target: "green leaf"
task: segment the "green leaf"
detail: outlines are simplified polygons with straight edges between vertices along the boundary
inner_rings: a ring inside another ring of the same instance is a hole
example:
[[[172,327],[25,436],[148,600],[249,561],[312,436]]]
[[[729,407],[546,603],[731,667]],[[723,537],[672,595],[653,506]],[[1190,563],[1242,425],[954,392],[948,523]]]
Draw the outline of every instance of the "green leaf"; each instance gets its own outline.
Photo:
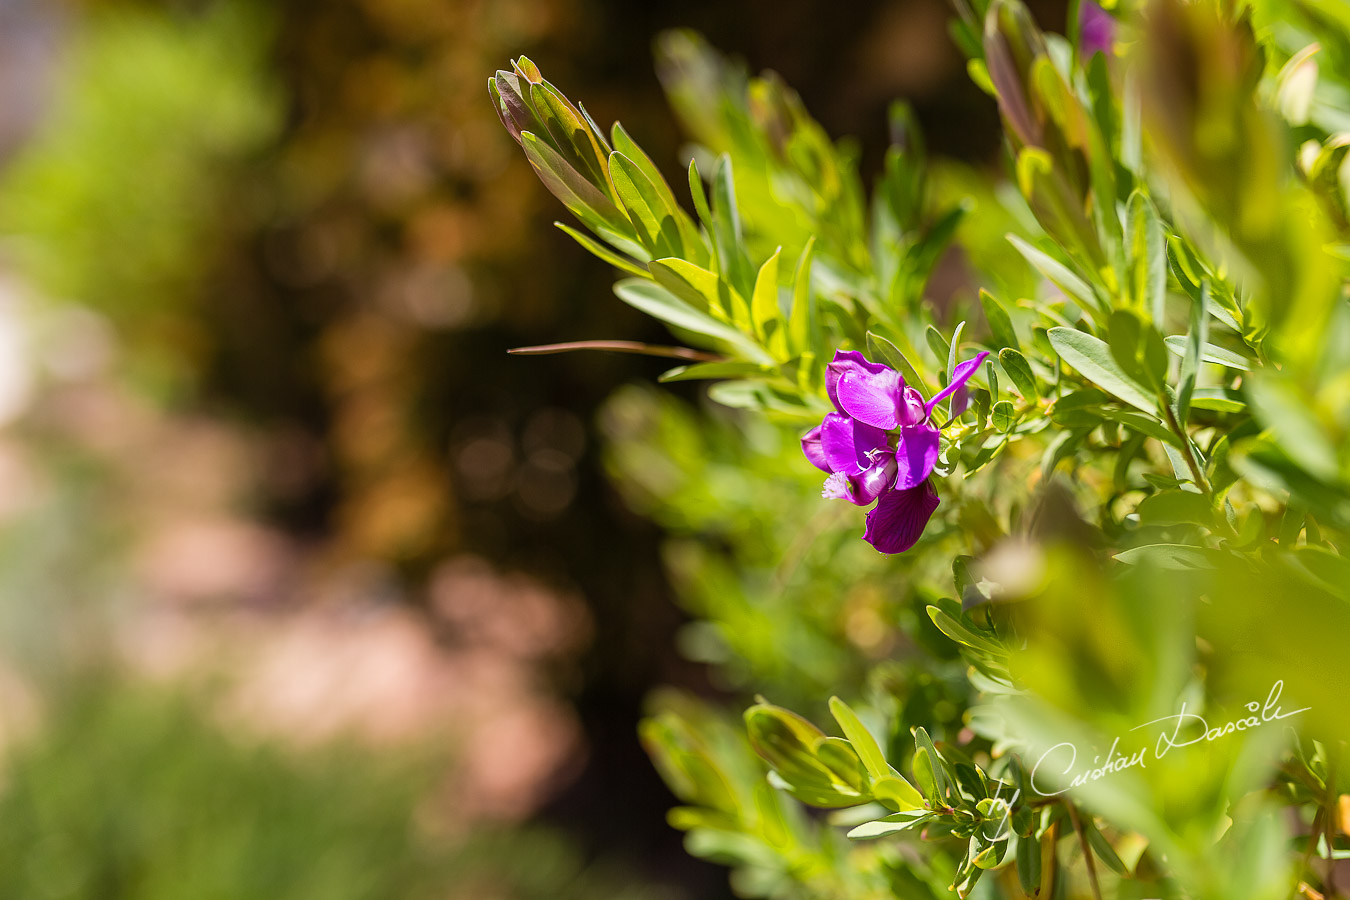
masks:
[[[1132,548],[1118,553],[1114,557],[1117,561],[1129,565],[1146,565],[1165,570],[1187,570],[1213,568],[1213,554],[1205,548],[1173,543],[1159,543]]]
[[[890,776],[890,768],[879,745],[848,705],[836,696],[829,699],[829,709],[859,756],[871,777],[875,779]]]
[[[1017,235],[1009,234],[1007,238],[1029,263],[1048,280],[1066,294],[1080,306],[1087,308],[1099,305],[1090,286],[1066,266],[1028,243]]]
[[[589,181],[603,191],[607,191],[608,183],[606,175],[605,154],[578,110],[553,86],[545,82],[529,84],[532,103],[555,145],[567,160],[587,175]]]
[[[1129,873],[1126,867],[1110,844],[1097,828],[1091,816],[1081,816],[1083,829],[1089,844],[1098,857],[1116,874],[1123,877],[1128,877]]]
[[[688,177],[691,196],[699,219],[710,235],[714,232],[713,220],[701,177],[698,170],[696,160],[691,159],[688,172]]]
[[[1181,447],[1180,438],[1161,423],[1155,416],[1130,410],[1102,407],[1094,411],[1103,418],[1119,423],[1136,432],[1156,439],[1163,443],[1177,448]]]
[[[619,199],[641,243],[656,258],[684,258],[686,254],[679,224],[680,211],[668,205],[662,193],[637,164],[616,149],[609,157],[609,172]]]
[[[814,252],[815,239],[813,235],[804,247],[795,272],[792,296],[792,304],[789,317],[788,336],[789,353],[793,356],[805,356],[809,353],[814,357],[816,349],[818,324],[813,293],[811,289],[811,269]]]
[[[647,280],[623,279],[614,286],[615,294],[625,303],[677,329],[715,339],[733,347],[747,358],[767,364],[773,363],[761,349],[749,341],[742,333],[682,300],[665,287]]]
[[[1052,346],[1061,359],[1095,384],[1122,400],[1146,412],[1153,413],[1157,408],[1157,403],[1147,390],[1122,369],[1111,353],[1110,349],[1106,343],[1081,331],[1066,327],[1057,327],[1049,330],[1048,335]]]
[[[1142,523],[1150,525],[1198,524],[1211,528],[1214,523],[1213,510],[1207,498],[1203,495],[1192,491],[1168,490],[1146,497],[1135,509]]]
[[[1248,371],[1252,369],[1252,361],[1234,352],[1210,343],[1203,343],[1201,350],[1201,359],[1207,363],[1216,364],[1239,370]],[[1184,358],[1188,347],[1188,340],[1186,336],[1179,335],[1165,337],[1165,343],[1167,347],[1175,356]]]
[[[584,178],[551,147],[531,132],[521,132],[521,144],[530,163],[547,188],[575,215],[588,227],[605,237],[613,236],[630,245],[634,243],[632,225],[606,195]]]
[[[998,357],[1001,366],[1023,398],[1030,400],[1036,399],[1039,394],[1037,389],[1035,377],[1027,360],[1019,351],[1010,347],[1006,347],[999,352]]]
[[[915,755],[916,775],[921,753],[929,768],[929,775],[934,793],[930,798],[937,804],[945,805],[948,791],[954,786],[948,776],[945,762],[938,753],[926,729],[919,727],[914,730],[916,749]]]
[[[911,783],[895,774],[874,780],[871,785],[871,792],[874,798],[888,808],[902,811],[920,809],[924,807],[924,797]]]
[[[1017,413],[1012,403],[1007,400],[1001,400],[994,404],[991,411],[991,422],[996,429],[1004,434],[1011,431],[1017,422]]]
[[[778,272],[781,246],[760,268],[754,284],[751,303],[751,315],[756,333],[775,358],[784,359],[788,358],[786,327],[779,302]]]
[[[882,837],[919,827],[932,819],[934,814],[926,810],[916,809],[898,812],[880,819],[857,826],[847,833],[848,838],[857,840]]]
[[[1247,410],[1247,405],[1241,393],[1235,390],[1224,388],[1197,388],[1192,397],[1192,408],[1208,410],[1223,413],[1239,413]]]
[[[772,370],[762,365],[749,362],[730,361],[726,362],[706,362],[677,367],[669,370],[658,377],[658,381],[663,383],[699,380],[716,380],[763,376],[772,374]]]
[[[737,203],[731,159],[729,155],[724,154],[719,160],[711,182],[712,192],[713,236],[721,270],[730,283],[745,294],[751,293],[753,288],[753,271],[749,260],[746,256],[742,224]]]
[[[639,168],[659,194],[663,207],[673,215],[685,250],[690,260],[702,264],[710,258],[694,224],[680,207],[669,185],[652,160],[632,139],[620,123],[615,122],[612,131],[614,149]]]
[[[1184,428],[1189,418],[1191,398],[1195,389],[1200,367],[1202,350],[1206,343],[1209,316],[1206,309],[1206,301],[1210,294],[1209,282],[1202,285],[1202,302],[1192,304],[1187,349],[1180,368],[1176,401],[1176,411],[1177,421]]]
[[[733,311],[746,305],[745,300],[715,273],[680,258],[665,258],[652,261],[647,267],[656,281],[697,308],[708,310],[717,318],[734,319]]]
[[[946,338],[931,324],[926,327],[925,338],[929,348],[937,360],[937,365],[942,366],[952,353],[951,346]]]
[[[1041,843],[1033,837],[1019,837],[1016,852],[1016,860],[1019,882],[1024,893],[1028,895],[1035,895],[1039,893],[1041,884],[1041,876],[1042,854]]]
[[[988,291],[981,289],[979,293],[979,299],[991,332],[991,349],[1010,348],[1016,351],[1021,349],[1011,317],[1001,302]]]
[[[998,643],[982,634],[964,621],[934,605],[929,605],[926,610],[930,618],[943,633],[953,640],[986,656],[998,659],[1006,658],[1007,651]]]
[[[646,279],[651,277],[649,271],[630,259],[620,254],[562,222],[554,222],[555,226],[570,236],[585,249],[612,266],[634,276]]]
[[[1129,254],[1129,297],[1135,310],[1147,313],[1154,323],[1161,324],[1164,320],[1168,264],[1164,232],[1156,211],[1146,195],[1136,189],[1130,196],[1127,207]]]

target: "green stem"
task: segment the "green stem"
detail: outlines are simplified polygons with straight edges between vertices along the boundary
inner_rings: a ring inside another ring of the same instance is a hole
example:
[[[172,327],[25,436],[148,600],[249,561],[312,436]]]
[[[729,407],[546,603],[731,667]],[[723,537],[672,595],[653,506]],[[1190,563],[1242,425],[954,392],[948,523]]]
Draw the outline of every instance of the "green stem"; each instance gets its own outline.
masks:
[[[1196,484],[1207,497],[1212,499],[1212,489],[1195,457],[1193,448],[1188,434],[1178,421],[1174,412],[1164,396],[1160,404],[1164,411],[1169,429],[1177,436],[1181,443],[1181,448],[1183,456]]]
[[[1095,865],[1095,860],[1079,815],[1074,804],[1065,802],[1080,844],[1085,861],[1088,877],[1094,900],[1102,900],[1102,896]]]

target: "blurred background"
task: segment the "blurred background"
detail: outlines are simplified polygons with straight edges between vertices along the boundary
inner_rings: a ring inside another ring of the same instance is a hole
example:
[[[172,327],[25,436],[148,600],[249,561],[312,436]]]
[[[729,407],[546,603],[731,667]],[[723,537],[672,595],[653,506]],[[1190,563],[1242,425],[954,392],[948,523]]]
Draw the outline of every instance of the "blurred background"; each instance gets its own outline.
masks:
[[[491,109],[485,79],[522,52],[605,125],[618,117],[676,184],[687,157],[652,66],[651,42],[665,27],[690,26],[752,68],[779,71],[833,135],[857,135],[868,180],[880,163],[888,102],[908,97],[935,153],[994,170],[1000,165],[996,113],[947,37],[944,0],[655,0],[122,0],[0,0],[0,896],[34,898],[729,897],[724,871],[687,857],[663,815],[672,802],[635,738],[644,697],[659,684],[712,695],[737,689],[691,658],[650,511],[606,474],[606,450],[634,420],[603,404],[625,382],[650,382],[666,365],[627,355],[507,357],[508,347],[587,338],[666,339],[657,326],[611,297],[612,273],[550,225],[565,213],[539,184]],[[1047,27],[1062,28],[1063,3],[1032,4]],[[674,396],[698,405],[699,389],[680,385]]]

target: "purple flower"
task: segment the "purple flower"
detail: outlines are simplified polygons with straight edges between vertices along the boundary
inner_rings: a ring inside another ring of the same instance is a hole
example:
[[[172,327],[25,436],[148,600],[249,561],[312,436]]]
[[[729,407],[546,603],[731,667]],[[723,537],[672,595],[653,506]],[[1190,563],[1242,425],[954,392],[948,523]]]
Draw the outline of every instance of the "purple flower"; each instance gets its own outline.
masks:
[[[1096,53],[1101,52],[1111,56],[1115,38],[1116,20],[1093,0],[1081,0],[1079,8],[1079,47],[1081,56],[1084,62],[1091,60]]]
[[[940,450],[940,430],[929,421],[934,408],[950,396],[954,415],[966,409],[966,383],[989,354],[985,351],[955,367],[949,384],[926,404],[918,390],[906,386],[901,375],[883,364],[871,363],[857,351],[837,351],[826,372],[826,390],[836,409],[802,438],[803,451],[809,461],[828,474],[823,491],[825,498],[844,499],[862,507],[878,501],[868,515],[864,539],[883,553],[901,553],[915,544],[940,501],[929,480]]]

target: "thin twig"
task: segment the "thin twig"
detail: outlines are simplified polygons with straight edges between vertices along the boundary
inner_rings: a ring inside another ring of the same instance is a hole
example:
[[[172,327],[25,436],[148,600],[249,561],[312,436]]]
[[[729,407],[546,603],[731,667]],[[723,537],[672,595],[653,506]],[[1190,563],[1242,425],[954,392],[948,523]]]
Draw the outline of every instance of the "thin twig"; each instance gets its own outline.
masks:
[[[641,342],[627,341],[590,340],[523,347],[509,349],[507,353],[517,355],[548,355],[583,350],[598,350],[687,360],[701,362],[712,362],[725,361],[725,357],[688,348],[646,344]]]
[[[1080,843],[1086,865],[1088,877],[1094,900],[1103,900],[1097,876],[1093,854],[1087,839],[1085,831],[1075,806],[1071,803],[1065,803],[1069,813],[1076,833]]]
[[[1169,403],[1163,398],[1161,405],[1166,415],[1168,426],[1179,439],[1182,447],[1183,456],[1198,488],[1202,490],[1207,497],[1212,496],[1212,490],[1197,462],[1188,434],[1178,421]]]

